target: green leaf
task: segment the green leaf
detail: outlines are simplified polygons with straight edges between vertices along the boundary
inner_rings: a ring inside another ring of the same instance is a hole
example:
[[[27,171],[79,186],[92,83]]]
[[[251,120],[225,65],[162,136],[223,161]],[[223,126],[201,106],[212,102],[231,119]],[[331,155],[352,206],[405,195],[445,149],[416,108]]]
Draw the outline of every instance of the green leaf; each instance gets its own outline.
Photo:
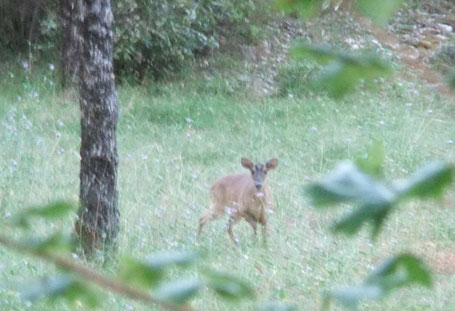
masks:
[[[369,176],[366,172],[378,175],[382,166],[383,151],[381,146],[376,146],[371,150],[372,157],[368,160],[358,160],[359,165],[362,169],[350,162],[341,163],[336,170],[319,183],[311,184],[304,189],[315,206],[324,206],[346,202],[356,203],[360,206],[332,226],[334,231],[351,235],[359,231],[363,224],[372,223],[372,236],[375,237],[379,232],[386,218],[397,202],[398,198],[417,197],[440,196],[445,187],[453,181],[454,167],[444,162],[434,162],[417,171],[409,178],[395,183],[393,189]]]
[[[291,55],[299,59],[312,60],[318,63],[323,65],[335,61],[339,58],[339,55],[333,52],[333,48],[329,46],[325,45],[324,46],[318,45],[314,45],[301,42],[294,45],[290,50]]]
[[[373,179],[362,171],[351,162],[342,162],[332,173],[319,183],[310,184],[305,190],[312,202],[316,206],[324,206],[346,202],[352,202],[357,203],[363,206],[389,206],[395,201],[395,195],[387,186]]]
[[[333,290],[327,293],[323,305],[328,307],[331,299],[335,299],[339,301],[348,308],[352,309],[356,308],[360,300],[377,300],[386,297],[390,292],[399,288],[418,284],[427,287],[432,286],[431,274],[421,260],[413,255],[404,253],[393,257],[386,260],[376,268],[374,270],[361,285]]]
[[[450,164],[443,162],[435,161],[418,170],[408,178],[394,183],[395,188],[400,198],[407,197],[416,197],[420,198],[431,197],[440,197],[444,190],[444,188],[452,182],[454,173],[454,167]]]
[[[42,253],[46,253],[59,251],[63,251],[68,252],[72,249],[73,245],[73,241],[71,237],[67,236],[60,233],[56,233],[44,239],[32,238],[21,243],[22,247],[35,251]]]
[[[183,279],[161,284],[155,291],[155,298],[161,301],[165,301],[174,303],[181,304],[185,302],[196,294],[201,288],[201,284],[198,280],[190,279]]]
[[[22,292],[22,299],[32,301],[43,298],[49,298],[53,300],[58,298],[62,298],[71,302],[78,300],[84,302],[89,306],[93,308],[99,305],[99,292],[95,290],[71,275],[63,275],[59,276],[46,278],[36,283],[26,287]]]
[[[340,232],[348,235],[352,235],[359,231],[363,224],[369,222],[373,225],[372,232],[372,236],[375,237],[379,232],[383,224],[385,219],[391,210],[393,206],[392,204],[387,204],[385,205],[365,205],[360,207],[356,209],[350,214],[341,219],[342,220],[336,222],[332,228],[334,232],[338,233]]]
[[[431,273],[419,258],[411,254],[405,254],[401,254],[388,259],[381,263],[366,280],[366,284],[376,284],[382,286],[386,292],[396,288],[415,284],[419,284],[428,287],[432,286]]]
[[[239,300],[245,298],[251,298],[255,296],[254,290],[249,284],[242,280],[236,277],[223,273],[212,271],[204,271],[203,273],[206,277],[208,286],[214,290],[218,294],[222,297],[229,300]]]
[[[172,265],[183,266],[187,266],[195,262],[200,257],[198,253],[192,251],[188,252],[176,251],[166,251],[164,252],[156,253],[150,256],[147,260],[148,265],[157,269],[162,269],[168,266]]]
[[[142,286],[153,286],[159,282],[162,278],[164,274],[164,270],[151,267],[146,263],[142,261],[136,259],[128,258],[123,258],[120,270],[119,275],[122,280],[136,284]]]
[[[357,5],[359,9],[372,19],[379,24],[384,25],[402,5],[404,2],[404,0],[384,0],[380,1],[364,0],[357,0]]]
[[[314,83],[319,86],[326,88],[330,95],[336,98],[339,98],[355,90],[355,88],[362,80],[369,83],[378,78],[389,74],[389,70],[388,66],[379,61],[377,57],[369,56],[356,56],[354,57],[340,57],[340,59],[326,67],[324,72],[315,79]]]
[[[368,222],[372,224],[373,228],[372,235],[376,236],[380,230],[385,219],[394,205],[396,200],[395,194],[384,184],[372,178],[361,170],[351,162],[342,162],[335,170],[321,182],[312,184],[306,187],[306,192],[315,206],[320,207],[339,203],[348,202],[359,204],[359,207],[339,221],[332,227],[335,232],[340,232],[351,235],[359,231],[363,224]]]
[[[32,216],[34,216],[46,218],[59,218],[63,216],[64,216],[70,212],[75,210],[74,206],[65,202],[57,202],[41,207],[31,208],[27,210],[24,211],[24,214]]]
[[[194,262],[200,257],[196,252],[180,252],[175,251],[171,252],[164,252],[153,254],[146,260],[139,260],[131,258],[124,258],[119,275],[123,280],[135,283],[135,284],[143,286],[154,286],[161,280],[164,275],[166,268],[172,265],[183,266],[183,267],[189,265]]]
[[[60,218],[66,215],[70,212],[75,210],[75,207],[73,205],[63,202],[56,202],[45,206],[29,208],[22,210],[17,214],[13,218],[13,222],[18,225],[27,228],[29,227],[29,219],[33,217],[38,217],[50,219]]]
[[[449,75],[448,80],[449,86],[454,89],[455,89],[455,70],[453,70],[453,72]]]
[[[313,83],[326,89],[334,97],[339,98],[354,90],[361,80],[371,84],[377,78],[388,75],[391,71],[388,65],[379,60],[378,56],[369,54],[361,55],[353,55],[342,53],[333,52],[329,46],[320,46],[304,43],[300,43],[291,48],[291,53],[294,57],[304,59],[311,59],[323,65],[327,65],[323,73],[314,79]]]
[[[302,16],[306,18],[315,16],[319,12],[321,5],[322,1],[316,0],[274,0],[274,6],[278,9],[280,9],[288,13],[299,12]]]
[[[346,307],[352,309],[356,309],[357,305],[360,300],[375,300],[383,298],[386,295],[382,288],[376,285],[370,285],[366,284],[364,285],[355,286],[339,289],[333,290],[327,294],[327,298],[331,299],[335,299],[339,301]]]
[[[375,177],[382,177],[383,175],[384,152],[384,148],[382,143],[376,142],[369,150],[366,158],[359,158],[356,160],[356,164],[362,171]]]
[[[257,306],[256,310],[259,311],[294,311],[298,309],[295,306],[287,304],[280,302],[265,302],[267,303],[262,303]]]

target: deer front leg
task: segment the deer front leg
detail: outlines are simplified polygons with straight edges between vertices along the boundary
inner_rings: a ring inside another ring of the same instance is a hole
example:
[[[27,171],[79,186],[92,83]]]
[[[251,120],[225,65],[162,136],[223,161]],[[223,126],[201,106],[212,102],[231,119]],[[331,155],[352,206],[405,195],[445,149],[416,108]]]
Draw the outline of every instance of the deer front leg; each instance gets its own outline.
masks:
[[[257,221],[254,216],[248,213],[244,216],[244,217],[246,221],[250,224],[253,229],[255,237],[257,234]]]
[[[239,242],[235,237],[232,230],[233,229],[233,225],[239,221],[239,218],[232,216],[229,219],[228,224],[228,228],[227,230],[229,235],[231,239],[234,243],[236,245],[238,245],[238,241]]]
[[[262,234],[264,247],[267,247],[267,220],[265,215],[263,214],[262,214],[259,220],[262,226]]]

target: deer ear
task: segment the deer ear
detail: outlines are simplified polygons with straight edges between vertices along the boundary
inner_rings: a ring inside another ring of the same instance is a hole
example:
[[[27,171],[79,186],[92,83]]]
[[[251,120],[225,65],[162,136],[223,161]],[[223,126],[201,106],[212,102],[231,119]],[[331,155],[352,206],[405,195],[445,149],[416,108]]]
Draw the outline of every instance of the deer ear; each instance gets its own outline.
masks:
[[[270,169],[274,169],[278,164],[278,160],[275,158],[271,159],[268,163],[267,161],[266,168],[270,170]]]
[[[253,169],[253,164],[250,160],[246,158],[242,158],[241,161],[242,166],[251,170]]]

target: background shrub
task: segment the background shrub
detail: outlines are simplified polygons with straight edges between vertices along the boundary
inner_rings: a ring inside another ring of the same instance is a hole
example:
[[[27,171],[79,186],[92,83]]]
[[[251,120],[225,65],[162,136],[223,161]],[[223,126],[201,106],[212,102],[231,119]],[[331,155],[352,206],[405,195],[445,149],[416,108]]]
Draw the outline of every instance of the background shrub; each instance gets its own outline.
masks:
[[[34,44],[39,43],[38,48],[47,49],[55,47],[58,38],[57,34],[58,0],[44,0],[40,1],[30,0],[20,0],[18,1],[0,1],[0,47],[16,51],[25,51],[30,43]]]
[[[114,27],[115,41],[114,57],[117,73],[141,79],[150,73],[154,78],[161,78],[171,72],[175,72],[197,56],[209,55],[220,46],[220,39],[225,42],[236,34],[252,41],[251,36],[244,36],[245,30],[256,25],[250,18],[255,11],[257,0],[173,0],[162,1],[142,0],[118,0],[112,2],[115,23]],[[14,1],[0,2],[0,48],[25,52],[30,45],[35,51],[59,51],[59,9],[57,0],[45,0],[41,1],[23,0],[18,2]],[[264,4],[260,3],[260,9],[263,13]]]
[[[432,63],[434,64],[436,68],[446,74],[450,72],[455,65],[455,45],[448,45],[450,46],[445,46],[439,49],[432,59]]]
[[[141,78],[149,71],[156,79],[168,73],[178,71],[180,67],[197,55],[208,55],[215,49],[219,47],[220,36],[222,32],[239,30],[249,22],[248,18],[255,8],[254,1],[236,0],[210,0],[196,1],[176,0],[160,1],[142,0],[138,1],[130,0],[115,1],[113,9],[116,20],[115,31],[116,46],[115,51],[115,58],[117,70]]]

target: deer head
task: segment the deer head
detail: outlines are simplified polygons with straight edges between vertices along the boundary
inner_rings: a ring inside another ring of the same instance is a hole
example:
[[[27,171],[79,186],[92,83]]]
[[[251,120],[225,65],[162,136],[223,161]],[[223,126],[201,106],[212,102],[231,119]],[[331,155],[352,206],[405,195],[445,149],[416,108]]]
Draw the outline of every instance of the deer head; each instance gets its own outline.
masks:
[[[260,163],[256,164],[254,164],[250,160],[246,158],[242,158],[241,160],[242,166],[250,170],[252,178],[255,184],[255,186],[257,190],[261,190],[266,180],[268,171],[275,168],[278,163],[278,159],[274,158],[267,162],[265,165]]]

